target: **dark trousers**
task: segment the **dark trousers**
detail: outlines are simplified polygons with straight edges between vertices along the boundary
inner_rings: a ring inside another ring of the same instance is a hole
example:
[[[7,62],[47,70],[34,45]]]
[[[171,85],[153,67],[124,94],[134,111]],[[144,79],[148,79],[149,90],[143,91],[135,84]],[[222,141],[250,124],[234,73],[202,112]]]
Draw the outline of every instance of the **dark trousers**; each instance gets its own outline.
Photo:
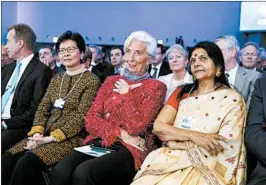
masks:
[[[3,155],[1,160],[2,166],[1,170],[2,180],[2,185],[45,185],[44,180],[42,174],[42,172],[45,168],[45,164],[41,161],[39,157],[32,152],[28,151],[30,152],[15,154],[17,155],[13,155],[7,152]]]
[[[23,139],[27,136],[28,129],[4,129],[6,130],[1,130],[1,155],[5,153],[6,151],[7,150]]]
[[[132,181],[136,172],[134,165],[134,159],[131,153],[124,146],[120,144],[120,149],[117,150],[109,154],[96,158],[90,156],[76,151],[72,151],[72,153],[59,162],[55,167],[52,173],[51,180],[51,185],[129,185]]]

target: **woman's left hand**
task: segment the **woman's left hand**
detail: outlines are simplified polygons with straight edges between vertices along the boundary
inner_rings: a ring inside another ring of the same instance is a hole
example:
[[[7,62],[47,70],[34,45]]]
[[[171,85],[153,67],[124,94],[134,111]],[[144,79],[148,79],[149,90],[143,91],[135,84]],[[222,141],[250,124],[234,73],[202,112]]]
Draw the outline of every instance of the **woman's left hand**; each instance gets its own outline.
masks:
[[[38,145],[41,145],[49,143],[56,141],[56,139],[52,136],[46,136],[44,137],[42,136],[37,138],[29,137],[30,142],[31,141],[35,141]]]
[[[116,80],[115,86],[116,88],[112,90],[120,94],[125,94],[134,89],[135,88],[139,87],[143,84],[141,83],[140,83],[129,85],[125,80],[121,79],[120,78],[117,82]]]

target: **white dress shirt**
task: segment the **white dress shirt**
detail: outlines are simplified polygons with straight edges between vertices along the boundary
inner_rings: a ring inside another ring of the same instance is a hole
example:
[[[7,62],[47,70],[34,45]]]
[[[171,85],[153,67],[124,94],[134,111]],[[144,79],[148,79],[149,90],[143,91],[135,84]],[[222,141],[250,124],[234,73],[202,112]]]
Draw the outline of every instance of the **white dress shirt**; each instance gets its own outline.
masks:
[[[10,111],[14,95],[14,94],[16,90],[16,86],[15,89],[10,96],[10,97],[6,105],[6,107],[5,107],[2,115],[2,119],[7,119],[11,118]],[[28,56],[20,61],[21,63],[20,71],[17,81],[16,85],[17,85],[20,79],[29,63],[32,59],[34,56],[34,54],[32,54]],[[14,70],[7,84],[11,83],[10,79],[11,80],[15,74],[15,70]]]
[[[156,79],[158,79],[161,66],[162,66],[162,61],[161,63],[156,66],[155,67],[152,63],[151,68],[150,74],[152,77],[155,71],[153,68],[156,67],[157,69]]]
[[[230,76],[228,78],[230,86],[233,87],[234,87],[236,76],[237,70],[238,72],[238,66],[239,68],[238,63],[234,68],[229,71],[224,72]]]
[[[165,103],[167,101],[175,89],[180,86],[185,84],[189,84],[193,83],[193,78],[187,71],[183,80],[178,81],[174,79],[173,73],[167,75],[161,76],[160,76],[158,80],[159,80],[164,83],[167,87],[167,91],[165,99]]]

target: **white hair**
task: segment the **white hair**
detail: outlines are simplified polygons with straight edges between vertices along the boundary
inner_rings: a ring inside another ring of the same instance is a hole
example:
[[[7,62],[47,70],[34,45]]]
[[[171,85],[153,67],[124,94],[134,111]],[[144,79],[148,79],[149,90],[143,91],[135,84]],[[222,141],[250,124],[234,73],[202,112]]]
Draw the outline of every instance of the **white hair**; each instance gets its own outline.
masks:
[[[227,45],[227,49],[232,49],[232,48],[236,49],[237,53],[238,54],[240,50],[239,43],[236,38],[235,36],[231,35],[227,35],[219,37],[215,40],[215,43],[221,40],[224,40]]]
[[[146,50],[148,54],[149,55],[155,59],[156,57],[156,53],[157,43],[155,38],[154,38],[148,33],[144,31],[134,31],[136,32],[132,32],[127,38],[124,43],[124,51],[125,53],[127,48],[133,40],[141,41],[144,42],[145,46],[146,46]]]
[[[182,48],[182,46],[178,44],[176,44],[172,45],[166,52],[166,54],[167,60],[170,53],[171,53],[173,49],[178,49],[182,54],[183,52],[183,54],[185,57],[186,60],[188,58],[188,54],[186,50],[185,50],[183,46]]]

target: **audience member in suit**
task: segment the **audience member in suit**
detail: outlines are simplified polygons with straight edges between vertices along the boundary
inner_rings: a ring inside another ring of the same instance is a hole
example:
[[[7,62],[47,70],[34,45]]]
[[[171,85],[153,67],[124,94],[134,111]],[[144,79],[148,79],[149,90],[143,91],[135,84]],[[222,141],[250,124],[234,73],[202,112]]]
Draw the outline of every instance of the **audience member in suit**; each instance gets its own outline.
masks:
[[[6,47],[4,46],[6,45],[1,45],[1,65],[3,68],[5,64],[6,65],[13,62],[14,60],[11,58],[9,58]]]
[[[87,112],[90,107],[100,85],[98,78],[86,69],[82,60],[85,49],[85,41],[80,34],[69,31],[60,36],[56,45],[56,50],[59,54],[60,60],[66,67],[66,72],[57,74],[52,80],[43,99],[40,104],[36,113],[33,126],[28,134],[29,138],[23,140],[8,150],[2,158],[2,185],[43,185],[42,171],[47,167],[55,164],[65,156],[69,154],[73,148],[82,145],[82,130],[84,133],[84,119]]]
[[[120,74],[121,70],[123,66],[123,57],[124,53],[122,48],[115,46],[116,47],[112,47],[110,51],[110,56],[111,64],[112,64],[114,68],[115,74]]]
[[[177,44],[175,44],[168,49],[166,53],[166,57],[168,61],[171,71],[174,72],[164,76],[160,76],[158,80],[162,81],[167,87],[167,92],[165,100],[165,103],[174,91],[177,87],[187,84],[189,84],[193,83],[193,77],[186,70],[186,66],[188,62],[188,56],[187,52],[181,45]]]
[[[261,78],[256,81],[254,90],[252,96],[251,102],[248,115],[247,124],[245,134],[245,142],[247,149],[251,152],[247,159],[248,163],[247,175],[247,185],[266,185],[266,78]]]
[[[238,51],[239,53],[239,44],[237,40],[234,36],[230,35],[226,35],[224,36],[218,37],[215,42],[221,50],[224,56],[226,73],[228,76],[229,83],[230,85],[238,90],[244,99],[247,105],[247,109],[248,109],[253,89],[254,89],[254,85],[256,80],[262,76],[259,72],[251,70],[246,69],[240,66],[237,61]]]
[[[91,67],[88,69],[97,76],[98,76],[101,82],[103,83],[107,77],[113,75],[114,73],[114,68],[111,64],[104,62],[102,62],[102,54],[101,50],[98,46],[94,45],[90,45],[89,48],[90,49],[92,53],[92,56]]]
[[[107,78],[100,88],[94,101],[85,118],[85,125],[88,135],[84,141],[84,144],[92,144],[97,145],[102,148],[112,148],[113,152],[97,158],[75,151],[74,151],[58,163],[52,172],[51,185],[129,185],[145,157],[152,148],[153,144],[152,139],[148,136],[152,135],[147,130],[155,115],[156,116],[164,100],[166,90],[166,86],[158,80],[151,79],[147,71],[147,67],[156,54],[156,40],[146,32],[142,31],[132,32],[125,42],[125,71],[123,75],[116,75]]]
[[[48,46],[42,46],[39,51],[39,57],[40,61],[51,68],[53,72],[53,76],[54,75],[59,72],[64,72],[65,70],[62,66],[64,65],[60,65],[59,68],[56,64],[55,53],[56,53],[52,47]]]
[[[166,75],[172,73],[172,71],[171,71],[168,63],[163,61],[165,57],[165,49],[163,45],[161,44],[157,44],[156,57],[156,59],[151,62],[153,63],[149,65],[149,69],[148,70],[152,78],[157,79],[161,76]]]
[[[258,63],[257,68],[258,68],[262,70],[262,72],[266,72],[266,52],[264,48],[259,48],[259,54],[258,61],[257,65]]]
[[[239,56],[240,62],[241,62],[243,67],[247,69],[248,69],[256,71],[261,72],[263,71],[259,68],[257,68],[257,64],[259,59],[259,53],[258,49],[259,49],[257,44],[253,42],[247,42],[241,50],[240,49]]]
[[[44,95],[52,77],[52,72],[50,68],[39,61],[39,59],[34,57],[33,51],[36,40],[36,36],[33,30],[28,25],[22,24],[18,24],[11,27],[7,35],[7,42],[6,46],[9,57],[15,59],[16,61],[2,68],[1,86],[2,94],[2,111],[1,124],[2,128],[1,135],[1,143],[2,153],[27,136],[27,133],[31,127],[33,122],[36,110]]]

